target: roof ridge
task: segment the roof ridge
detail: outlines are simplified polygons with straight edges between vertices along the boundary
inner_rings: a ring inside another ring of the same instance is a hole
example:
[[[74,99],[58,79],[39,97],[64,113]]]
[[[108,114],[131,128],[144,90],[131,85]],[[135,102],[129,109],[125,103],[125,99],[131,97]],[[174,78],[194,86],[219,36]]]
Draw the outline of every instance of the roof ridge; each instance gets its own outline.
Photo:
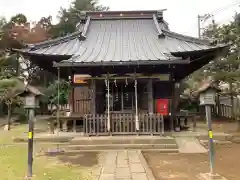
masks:
[[[158,37],[161,38],[159,37],[164,37],[164,34],[161,28],[160,28],[158,20],[156,14],[153,14],[153,20],[158,32]]]
[[[134,18],[132,19],[143,18],[152,18],[152,15],[155,14],[156,14],[157,18],[163,18],[163,11],[165,11],[165,9],[161,9],[163,10],[147,10],[129,11],[90,11],[86,12],[87,17],[88,16],[91,16],[92,19],[111,19],[109,20],[118,19],[129,19]]]
[[[80,34],[80,38],[79,36],[80,40],[85,40],[87,36],[87,33],[89,29],[91,18],[92,17],[88,16],[85,24],[84,25],[82,32]]]
[[[194,37],[181,34],[165,29],[161,29],[164,35],[176,38],[182,40],[189,42],[190,42],[203,45],[211,45],[211,42],[210,41],[197,38]]]
[[[89,16],[87,15],[100,14],[118,14],[123,13],[127,14],[138,13],[145,13],[154,14],[158,12],[163,12],[167,10],[168,9],[161,9],[157,10],[124,10],[120,11],[122,10],[112,11],[86,11],[86,15]]]

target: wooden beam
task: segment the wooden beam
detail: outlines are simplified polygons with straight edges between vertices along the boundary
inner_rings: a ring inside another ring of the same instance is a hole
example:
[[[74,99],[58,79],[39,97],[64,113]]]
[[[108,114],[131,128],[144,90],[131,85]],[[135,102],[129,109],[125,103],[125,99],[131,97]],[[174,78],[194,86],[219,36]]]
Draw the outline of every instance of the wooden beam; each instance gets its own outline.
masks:
[[[84,80],[104,80],[108,78],[109,80],[112,79],[114,80],[125,79],[123,80],[128,79],[155,79],[153,78],[158,79],[164,81],[169,81],[170,79],[170,74],[154,74],[150,76],[138,75],[140,76],[136,75],[135,77],[133,76],[107,76],[103,77],[105,76],[99,77],[84,77]]]

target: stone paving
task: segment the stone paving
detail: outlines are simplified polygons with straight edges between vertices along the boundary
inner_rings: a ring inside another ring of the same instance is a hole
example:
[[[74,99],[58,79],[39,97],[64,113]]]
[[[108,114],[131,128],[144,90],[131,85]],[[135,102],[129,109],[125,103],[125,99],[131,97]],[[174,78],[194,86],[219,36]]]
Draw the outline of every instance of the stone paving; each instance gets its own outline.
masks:
[[[102,162],[102,165],[99,176],[96,177],[96,180],[149,180],[149,179],[143,165],[142,165],[138,151],[130,150],[126,151],[110,151],[106,152],[106,155]]]

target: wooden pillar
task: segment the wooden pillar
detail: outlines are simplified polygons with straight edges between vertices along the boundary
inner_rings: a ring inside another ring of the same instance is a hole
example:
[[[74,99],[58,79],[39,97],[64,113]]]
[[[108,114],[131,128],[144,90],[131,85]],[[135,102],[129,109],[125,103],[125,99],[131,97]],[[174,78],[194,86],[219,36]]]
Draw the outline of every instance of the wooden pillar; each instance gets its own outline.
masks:
[[[172,66],[170,65],[171,76],[172,90],[171,106],[171,110],[170,121],[170,125],[171,131],[174,131],[174,123],[176,119],[175,103],[175,79],[173,71],[174,71],[174,66]]]
[[[73,132],[77,132],[77,128],[76,125],[77,127],[76,123],[76,119],[74,119],[73,122]]]
[[[107,78],[107,128],[110,133],[111,130],[110,115],[110,88],[109,75]]]
[[[71,83],[70,82],[71,86],[71,91],[70,95],[72,96],[69,97],[70,99],[69,103],[70,113],[71,114],[75,113],[75,92],[74,79],[73,81],[74,73],[72,68],[71,71],[69,70],[71,69],[67,69],[70,71],[69,73],[72,75],[68,77],[68,79]]]
[[[96,80],[92,79],[94,80],[91,80],[91,88],[92,92],[91,105],[91,110],[92,114],[96,114]]]
[[[71,105],[70,103],[71,111],[70,109],[71,113],[75,113],[75,101],[74,96],[75,92],[75,88],[72,84],[72,91],[70,99],[71,97]]]
[[[58,90],[57,95],[57,127],[59,131],[61,126],[60,123],[61,123],[60,120],[60,69],[58,66],[58,77],[57,90],[58,88],[57,92]]]
[[[147,85],[148,89],[147,87],[148,91],[148,113],[151,114],[153,113],[153,84],[152,79],[148,79],[148,87]]]
[[[137,86],[137,80],[135,77],[134,81],[135,93],[135,124],[136,128],[135,126],[137,132],[138,130],[139,132],[139,124],[138,109],[138,101]]]
[[[124,88],[122,84],[121,86],[121,110],[123,113],[124,109],[124,99],[123,88]],[[133,104],[133,103],[132,102],[132,104]]]

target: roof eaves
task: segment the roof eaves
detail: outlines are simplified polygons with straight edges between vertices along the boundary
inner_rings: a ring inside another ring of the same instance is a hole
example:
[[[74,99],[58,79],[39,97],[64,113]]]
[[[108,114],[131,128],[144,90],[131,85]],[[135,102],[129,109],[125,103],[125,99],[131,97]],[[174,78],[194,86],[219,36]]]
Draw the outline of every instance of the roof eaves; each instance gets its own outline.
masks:
[[[37,96],[45,95],[40,91],[40,90],[35,87],[28,84],[25,86],[25,91],[30,92],[36,95]]]
[[[221,90],[218,86],[215,81],[211,80],[204,80],[200,85],[196,91],[192,93],[196,96],[199,96],[200,93],[208,90],[209,89],[214,89],[218,92],[221,92]]]
[[[186,56],[186,53],[191,53],[189,54],[193,53],[198,52],[200,53],[218,51],[222,52],[219,54],[222,55],[220,54],[225,55],[226,53],[227,52],[222,50],[226,49],[226,50],[228,49],[228,45],[218,45],[216,46],[212,46],[207,49],[195,50],[184,52],[175,51],[177,52],[171,52],[172,55],[177,57],[180,56],[181,56],[185,54]]]
[[[11,51],[14,52],[24,53],[29,51],[31,49],[27,48],[21,49],[12,48]]]
[[[189,59],[185,59],[185,60],[181,58],[175,59],[177,58],[166,60],[143,60],[133,61],[135,60],[129,61],[110,61],[106,62],[102,61],[96,62],[79,62],[74,60],[74,58],[70,58],[70,60],[66,60],[59,62],[55,62],[53,63],[53,67],[78,67],[103,66],[120,66],[139,65],[151,65],[170,64],[189,64],[190,62],[190,60]]]
[[[158,21],[156,15],[157,14],[153,14],[153,20],[158,32],[158,36],[159,38],[164,37],[164,34],[162,30],[159,26]]]
[[[164,20],[163,19],[163,23],[165,23],[168,27],[169,23]]]
[[[198,44],[211,46],[211,42],[207,40],[203,40],[198,38],[193,37],[184,35],[177,33],[164,29],[162,29],[163,34],[167,36],[175,38],[181,40],[189,42]]]
[[[67,58],[65,59],[71,58],[71,55],[65,55],[51,54],[37,53],[33,51],[31,51],[28,49],[11,49],[12,52],[15,52],[20,53],[24,56],[30,56],[28,55],[32,56],[36,56],[40,57],[41,56],[56,57],[62,57]]]
[[[35,44],[28,44],[29,49],[32,50],[38,49],[40,48],[44,48],[50,46],[56,45],[73,39],[79,37],[79,36],[81,33],[80,31],[76,31],[76,32],[70,34],[63,37],[61,37],[57,38],[42,42]]]

